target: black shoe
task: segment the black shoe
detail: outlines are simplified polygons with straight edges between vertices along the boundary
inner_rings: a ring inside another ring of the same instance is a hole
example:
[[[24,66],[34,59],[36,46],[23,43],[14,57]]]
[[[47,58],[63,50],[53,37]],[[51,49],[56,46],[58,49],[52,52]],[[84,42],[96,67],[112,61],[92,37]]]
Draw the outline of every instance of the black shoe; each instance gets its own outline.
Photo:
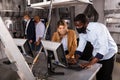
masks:
[[[8,60],[9,61],[3,61],[3,63],[8,65],[12,63]]]

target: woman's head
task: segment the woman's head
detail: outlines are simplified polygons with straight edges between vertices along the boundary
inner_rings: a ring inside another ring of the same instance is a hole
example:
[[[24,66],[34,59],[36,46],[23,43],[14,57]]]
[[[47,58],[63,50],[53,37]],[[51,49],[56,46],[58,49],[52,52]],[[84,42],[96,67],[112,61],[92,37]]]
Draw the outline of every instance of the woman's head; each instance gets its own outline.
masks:
[[[63,20],[59,20],[61,21],[58,21],[57,26],[57,30],[60,35],[65,35],[67,33],[68,29],[67,27],[68,27],[67,23]]]

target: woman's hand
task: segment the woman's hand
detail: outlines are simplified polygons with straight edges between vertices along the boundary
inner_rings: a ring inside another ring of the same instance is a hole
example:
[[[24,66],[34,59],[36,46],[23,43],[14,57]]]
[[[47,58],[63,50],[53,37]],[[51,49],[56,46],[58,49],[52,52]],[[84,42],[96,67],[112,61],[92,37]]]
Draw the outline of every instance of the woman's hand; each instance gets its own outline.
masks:
[[[73,64],[73,65],[77,63],[76,59],[74,58],[71,58],[67,59],[68,64]]]
[[[70,55],[67,54],[66,57],[66,59],[70,59]]]
[[[30,40],[29,39],[29,43],[32,43],[34,41]]]

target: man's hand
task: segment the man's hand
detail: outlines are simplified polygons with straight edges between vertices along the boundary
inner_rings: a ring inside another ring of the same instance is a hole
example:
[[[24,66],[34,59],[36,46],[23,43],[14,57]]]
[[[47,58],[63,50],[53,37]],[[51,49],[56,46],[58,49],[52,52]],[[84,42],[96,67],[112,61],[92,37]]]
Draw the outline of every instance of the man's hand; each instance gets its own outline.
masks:
[[[81,64],[79,65],[83,68],[89,68],[93,65],[99,61],[99,59],[97,58],[93,58],[90,62]]]
[[[36,44],[34,45],[38,46],[40,43],[40,41],[38,41],[34,43]]]
[[[83,68],[90,68],[92,66],[90,62],[88,63],[84,63],[79,65]]]
[[[30,40],[29,39],[29,43],[32,43],[34,41]]]

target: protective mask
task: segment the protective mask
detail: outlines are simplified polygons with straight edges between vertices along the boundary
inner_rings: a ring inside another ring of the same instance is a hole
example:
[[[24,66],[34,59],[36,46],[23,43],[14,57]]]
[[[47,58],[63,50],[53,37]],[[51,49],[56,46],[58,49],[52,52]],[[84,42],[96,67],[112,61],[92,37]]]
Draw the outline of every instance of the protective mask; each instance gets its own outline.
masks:
[[[78,33],[82,33],[86,34],[86,27],[81,27],[83,28],[76,28],[76,29]]]
[[[27,22],[27,19],[24,19],[25,22]]]

